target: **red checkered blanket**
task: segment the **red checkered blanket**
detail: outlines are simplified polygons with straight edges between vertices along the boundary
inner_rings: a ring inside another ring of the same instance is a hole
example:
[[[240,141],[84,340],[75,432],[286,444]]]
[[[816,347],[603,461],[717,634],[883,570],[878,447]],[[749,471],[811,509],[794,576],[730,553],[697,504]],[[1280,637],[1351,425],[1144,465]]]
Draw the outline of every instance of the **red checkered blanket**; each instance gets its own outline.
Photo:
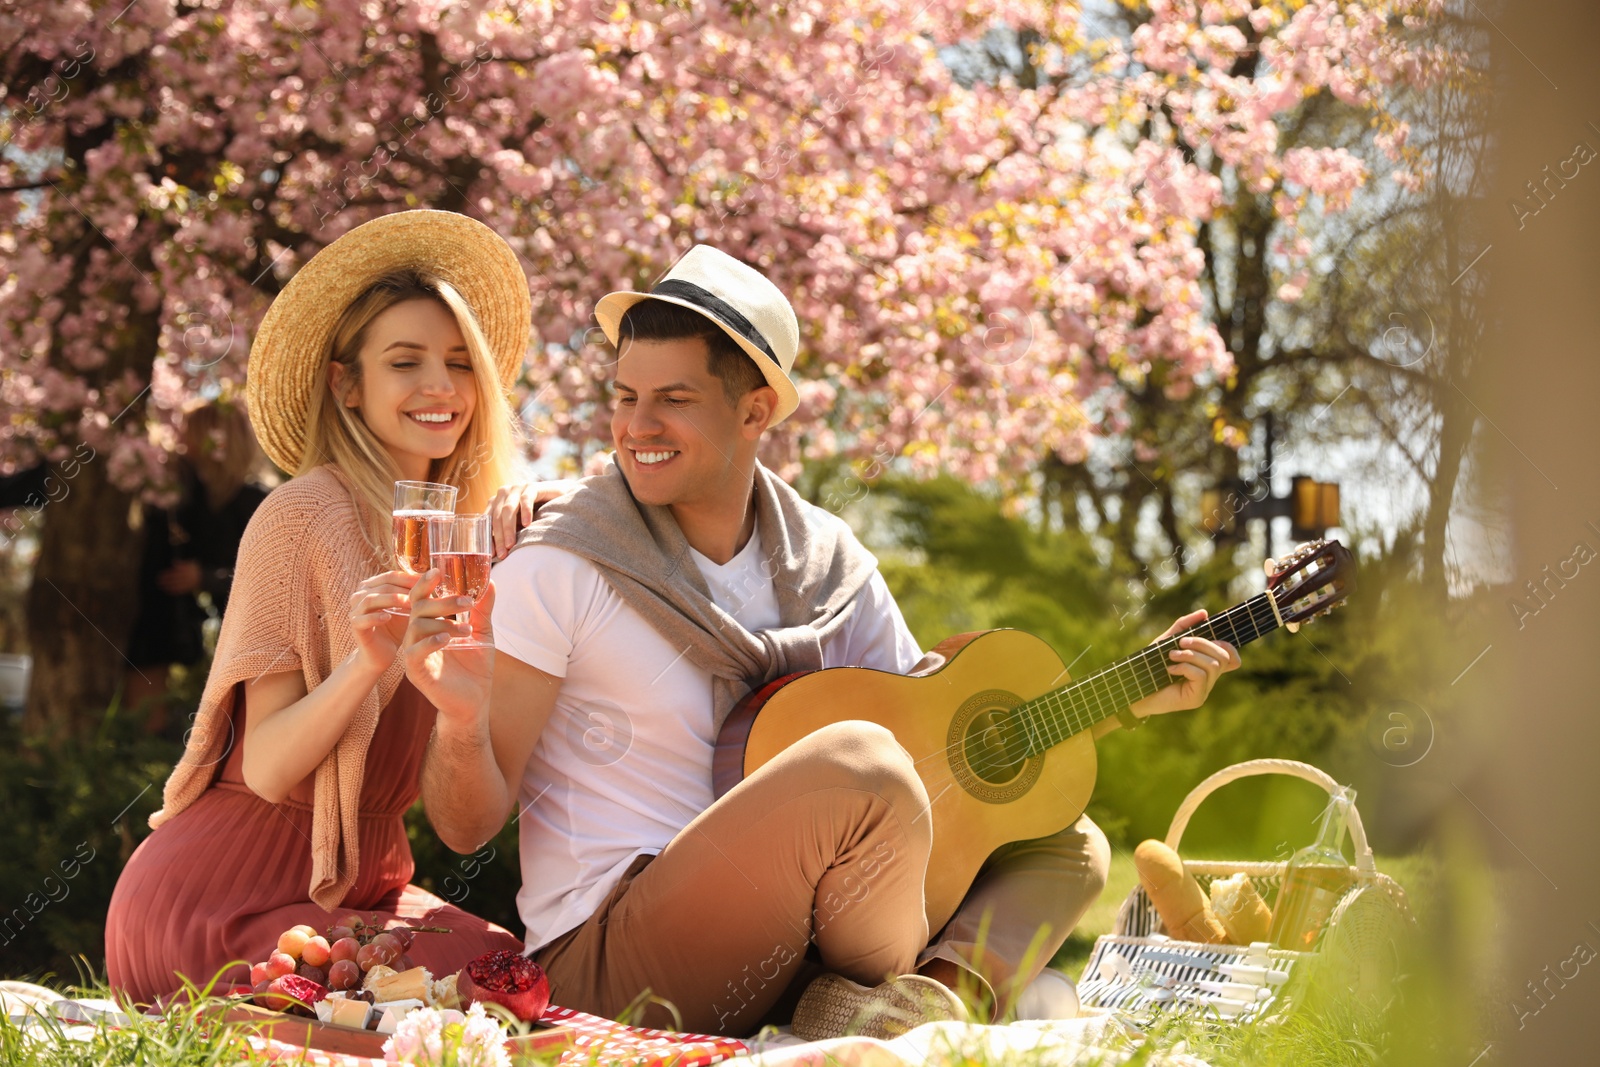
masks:
[[[602,1064],[632,1064],[636,1067],[705,1067],[746,1053],[748,1049],[742,1042],[731,1038],[681,1033],[629,1026],[570,1009],[551,1006],[540,1021],[569,1026],[578,1032],[572,1048],[562,1054],[561,1067],[593,1061]]]
[[[588,1064],[629,1067],[706,1067],[745,1053],[748,1047],[736,1039],[634,1027],[571,1009],[551,1006],[540,1020],[546,1024],[566,1026],[577,1033],[572,1046],[562,1053],[560,1067],[581,1067]],[[378,1067],[386,1062],[381,1059],[322,1052],[267,1038],[250,1037],[250,1044],[265,1058],[297,1061],[327,1067]]]

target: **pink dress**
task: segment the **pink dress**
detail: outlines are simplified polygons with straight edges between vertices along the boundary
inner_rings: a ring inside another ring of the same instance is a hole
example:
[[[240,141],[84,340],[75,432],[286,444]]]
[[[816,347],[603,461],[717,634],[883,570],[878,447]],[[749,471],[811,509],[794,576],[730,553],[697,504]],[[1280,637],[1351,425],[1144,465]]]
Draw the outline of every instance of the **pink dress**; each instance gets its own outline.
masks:
[[[418,797],[420,768],[436,712],[409,681],[403,679],[382,714],[366,757],[360,804],[358,879],[333,914],[308,899],[311,871],[312,777],[308,777],[283,804],[270,804],[243,784],[243,693],[234,702],[234,743],[210,789],[154,832],[134,852],[115,887],[107,918],[106,947],[109,984],[140,1002],[152,1002],[182,989],[181,974],[202,988],[231,961],[264,962],[282,932],[304,922],[323,932],[348,912],[451,929],[451,934],[418,933],[409,955],[437,978],[452,973],[481,954],[498,948],[522,952],[522,943],[506,931],[408,883],[415,869],[402,817]],[[219,992],[231,981],[249,982],[243,970],[234,970],[219,983]]]

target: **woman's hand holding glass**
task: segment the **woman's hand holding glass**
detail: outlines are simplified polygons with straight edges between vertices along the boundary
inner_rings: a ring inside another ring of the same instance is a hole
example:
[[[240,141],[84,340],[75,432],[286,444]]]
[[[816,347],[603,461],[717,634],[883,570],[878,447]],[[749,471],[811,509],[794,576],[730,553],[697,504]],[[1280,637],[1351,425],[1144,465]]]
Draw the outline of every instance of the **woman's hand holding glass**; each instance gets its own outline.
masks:
[[[402,570],[392,570],[367,578],[356,587],[349,600],[351,626],[355,639],[358,657],[370,668],[380,673],[388,669],[401,649],[409,619],[410,595],[419,578]]]
[[[492,580],[487,582],[482,596],[474,604],[469,596],[445,595],[443,572],[435,567],[420,576],[412,590],[409,624],[404,633],[403,655],[407,676],[440,715],[467,721],[475,719],[489,699],[492,682],[494,653],[490,622],[495,594]],[[472,639],[473,645],[455,644],[463,638]],[[467,610],[464,622],[458,615]]]

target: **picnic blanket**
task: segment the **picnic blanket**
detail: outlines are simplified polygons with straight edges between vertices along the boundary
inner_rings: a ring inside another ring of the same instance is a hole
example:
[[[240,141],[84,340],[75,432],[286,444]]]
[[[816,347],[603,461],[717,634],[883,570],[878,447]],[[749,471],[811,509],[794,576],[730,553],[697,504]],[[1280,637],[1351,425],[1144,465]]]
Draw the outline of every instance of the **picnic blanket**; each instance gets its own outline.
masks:
[[[622,1067],[708,1067],[744,1053],[747,1047],[738,1040],[714,1036],[678,1033],[631,1026],[570,1009],[552,1006],[540,1021],[567,1026],[578,1033],[571,1047],[561,1053],[560,1067],[581,1067],[585,1065],[618,1065]],[[384,1059],[326,1053],[275,1040],[252,1037],[247,1040],[264,1059],[280,1059],[322,1067],[392,1067]]]
[[[707,1067],[748,1052],[746,1044],[733,1038],[671,1032],[628,1025],[552,1004],[540,1021],[565,1026],[577,1032],[572,1046],[561,1054],[561,1067],[591,1064],[614,1064],[626,1067]],[[24,1018],[29,1010],[45,1013],[61,1024],[65,1036],[87,1036],[95,1025],[125,1025],[131,1021],[118,1004],[104,999],[72,1000],[46,988],[22,983],[0,982],[0,1004],[14,1020]],[[384,1058],[326,1052],[252,1034],[245,1039],[259,1057],[327,1067],[387,1067]]]
[[[573,1046],[562,1054],[561,1066],[594,1062],[605,1064],[631,1064],[637,1067],[706,1067],[745,1053],[748,1047],[740,1041],[732,1038],[680,1033],[630,1026],[570,1009],[551,1006],[541,1020],[546,1023],[565,1025],[577,1031]]]
[[[1121,1064],[1136,1054],[1144,1036],[1119,1014],[1104,1011],[1075,1019],[988,1025],[947,1022],[926,1024],[890,1042],[856,1036],[807,1043],[779,1029],[745,1040],[634,1027],[554,1005],[541,1021],[571,1027],[579,1033],[572,1047],[561,1054],[561,1067],[603,1065],[625,1067],[887,1067],[957,1067],[974,1062],[1026,1062],[1032,1067],[1071,1067],[1078,1064]],[[21,983],[0,983],[0,1005],[16,1020],[31,1010],[47,1013],[60,1022],[64,1037],[89,1036],[95,1026],[129,1021],[116,1004],[107,1000],[70,1000],[50,990]],[[388,1067],[383,1059],[323,1052],[259,1036],[246,1038],[256,1057],[321,1067]],[[1184,1054],[1156,1051],[1143,1062],[1160,1067],[1208,1067],[1203,1061]]]

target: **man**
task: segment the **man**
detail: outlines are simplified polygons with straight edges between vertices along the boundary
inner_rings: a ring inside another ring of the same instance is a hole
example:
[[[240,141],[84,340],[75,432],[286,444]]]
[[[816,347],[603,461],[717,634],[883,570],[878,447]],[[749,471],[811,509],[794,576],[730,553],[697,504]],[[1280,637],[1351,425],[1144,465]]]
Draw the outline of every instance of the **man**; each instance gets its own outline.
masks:
[[[518,811],[523,885],[518,901],[530,946],[562,1003],[613,1017],[645,990],[676,1007],[678,1027],[740,1035],[793,1004],[793,1031],[805,1038],[829,1037],[866,1018],[866,1032],[885,1036],[923,1020],[966,1017],[957,989],[988,1015],[1002,1011],[1049,959],[1103,886],[1109,856],[1104,836],[1086,817],[1054,837],[1007,846],[992,857],[954,918],[930,941],[922,893],[932,835],[928,796],[907,753],[882,726],[838,722],[791,747],[720,799],[711,794],[711,758],[721,720],[748,689],[794,670],[850,665],[909,673],[922,656],[871,557],[839,519],[806,503],[756,461],[763,433],[795,410],[799,399],[789,375],[798,347],[798,325],[786,298],[760,273],[715,249],[698,245],[649,293],[611,293],[595,313],[617,351],[612,469],[545,509],[495,574],[493,672],[452,661],[412,673],[440,711],[423,772],[423,798],[442,840],[460,852],[474,851]],[[1176,684],[1134,706],[1139,716],[1197,706],[1238,655],[1227,645],[1186,637],[1171,666]],[[451,625],[428,618],[459,607],[425,600],[429,582],[418,584],[409,658],[421,664]],[[660,1009],[645,1016],[654,1025],[673,1021]],[[1180,618],[1171,634],[1205,616]]]

